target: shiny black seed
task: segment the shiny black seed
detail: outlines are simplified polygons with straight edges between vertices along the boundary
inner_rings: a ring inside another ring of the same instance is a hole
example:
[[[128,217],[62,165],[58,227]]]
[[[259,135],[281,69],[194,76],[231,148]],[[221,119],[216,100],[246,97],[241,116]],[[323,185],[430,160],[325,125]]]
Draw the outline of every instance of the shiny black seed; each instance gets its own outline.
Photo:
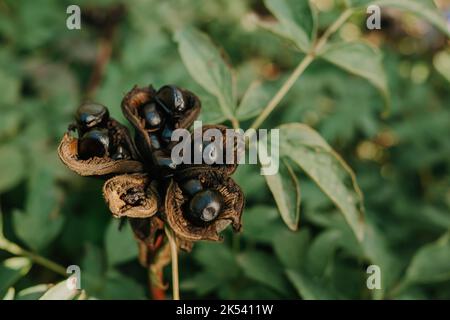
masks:
[[[161,138],[166,144],[170,142],[171,140],[172,135],[173,131],[172,126],[171,128],[170,124],[166,124],[161,134]]]
[[[130,154],[128,150],[122,146],[118,146],[114,154],[113,153],[112,159],[117,160],[130,159]]]
[[[172,85],[168,85],[161,88],[157,93],[156,98],[158,102],[167,112],[171,114],[175,112],[176,113],[180,113],[184,111],[187,107],[187,105],[180,89]]]
[[[157,135],[155,134],[150,133],[149,135],[151,143],[151,146],[153,150],[157,150],[161,148],[161,144]]]
[[[201,182],[197,179],[189,179],[181,184],[181,188],[184,193],[189,196],[192,196],[203,189]]]
[[[108,130],[104,129],[93,129],[84,134],[80,140],[79,139],[78,152],[79,158],[84,159],[88,159],[94,157],[101,157],[105,156],[108,152],[109,146],[109,141]]]
[[[163,120],[161,115],[156,106],[155,103],[149,103],[145,105],[144,104],[143,111],[145,118],[146,124],[149,129],[153,129],[158,128],[161,126]]]
[[[84,130],[95,127],[106,127],[106,124],[109,118],[109,112],[107,108],[101,104],[89,102],[90,103],[85,103],[81,105],[78,109],[76,113],[76,120],[79,126]]]
[[[223,205],[223,198],[221,194],[217,191],[213,190],[204,190],[195,194],[192,198],[189,203],[189,209],[187,214],[187,218],[194,224],[202,224],[211,222],[216,219],[219,215]]]
[[[162,168],[160,169],[164,170],[167,169],[171,170],[175,170],[176,169],[176,165],[177,164],[173,163],[171,156],[167,156],[163,154],[156,153],[155,155],[154,153],[154,158],[157,166]]]

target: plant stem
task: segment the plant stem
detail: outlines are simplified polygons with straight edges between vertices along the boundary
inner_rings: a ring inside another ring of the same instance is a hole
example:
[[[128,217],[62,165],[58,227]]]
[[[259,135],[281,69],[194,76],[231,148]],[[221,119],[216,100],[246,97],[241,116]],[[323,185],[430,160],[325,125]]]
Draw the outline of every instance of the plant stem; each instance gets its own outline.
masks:
[[[233,118],[230,119],[231,122],[234,129],[239,129],[240,126],[239,121],[239,120],[233,117]]]
[[[269,102],[262,112],[253,123],[250,128],[253,129],[257,129],[266,119],[270,114],[277,106],[296,81],[305,70],[311,63],[314,59],[314,55],[308,53],[300,63],[275,95]]]
[[[172,284],[173,296],[173,300],[180,300],[179,287],[179,279],[178,264],[178,260],[177,245],[174,237],[172,231],[168,228],[166,226],[165,230],[169,243],[171,252],[172,274]]]
[[[346,9],[339,17],[325,32],[318,40],[311,50],[302,60],[286,81],[275,95],[269,102],[262,112],[253,123],[250,128],[254,129],[256,130],[267,118],[270,114],[278,105],[297,80],[303,73],[306,69],[314,60],[316,56],[325,45],[331,35],[337,31],[342,25],[353,13],[353,9]]]
[[[3,237],[0,240],[0,249],[4,250],[14,255],[19,256],[23,256],[27,257],[34,262],[52,271],[65,277],[67,277],[66,268],[46,258],[32,252],[26,250],[22,248],[16,244],[10,241]]]

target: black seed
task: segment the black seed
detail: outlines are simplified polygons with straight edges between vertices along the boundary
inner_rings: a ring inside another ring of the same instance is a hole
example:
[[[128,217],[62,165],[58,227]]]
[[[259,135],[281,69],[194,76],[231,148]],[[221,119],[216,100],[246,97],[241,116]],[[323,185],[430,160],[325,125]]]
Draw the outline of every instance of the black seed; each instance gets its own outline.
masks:
[[[157,166],[161,167],[164,171],[164,169],[174,170],[176,169],[176,165],[177,164],[173,163],[171,156],[167,156],[162,154],[154,154],[155,161]]]
[[[184,112],[187,106],[184,99],[183,95],[180,89],[172,85],[168,85],[161,88],[157,93],[156,98],[159,104],[170,114],[175,113],[179,113]]]
[[[181,188],[184,193],[189,196],[194,196],[195,194],[203,189],[201,182],[197,179],[189,179],[181,184]]]
[[[153,150],[157,150],[161,148],[161,145],[158,136],[155,134],[150,133],[149,135],[151,143],[151,146]]]
[[[219,215],[222,208],[223,203],[223,199],[221,194],[214,190],[204,190],[195,194],[192,198],[189,203],[189,208],[188,212],[187,217],[192,223],[197,224],[202,224],[211,222],[216,219]]]
[[[117,160],[130,159],[130,154],[127,149],[120,145],[121,146],[118,146],[113,156],[112,155],[112,159]]]
[[[152,129],[159,128],[161,125],[163,120],[161,115],[159,111],[157,109],[155,103],[149,103],[145,105],[144,104],[143,111],[148,129]]]
[[[168,124],[166,124],[161,134],[161,138],[166,144],[170,142],[171,140],[172,135],[173,131],[172,127]]]
[[[102,157],[106,155],[108,151],[109,147],[109,140],[108,131],[105,129],[94,129],[82,135],[84,136],[79,140],[78,150],[78,154],[81,159],[88,159],[96,156],[98,157]]]
[[[106,127],[106,124],[109,118],[109,113],[108,109],[104,106],[100,104],[96,103],[83,103],[78,109],[76,113],[76,120],[79,125],[84,130],[95,127]]]

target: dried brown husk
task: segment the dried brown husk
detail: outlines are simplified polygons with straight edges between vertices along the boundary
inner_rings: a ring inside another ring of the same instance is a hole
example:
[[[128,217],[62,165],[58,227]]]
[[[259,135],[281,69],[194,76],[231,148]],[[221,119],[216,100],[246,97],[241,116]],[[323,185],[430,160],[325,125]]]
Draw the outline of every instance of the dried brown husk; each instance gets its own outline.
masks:
[[[157,213],[159,202],[159,198],[155,183],[151,181],[146,174],[128,174],[124,175],[116,176],[106,181],[103,187],[103,195],[114,217],[118,218],[123,216],[134,218],[147,218],[151,217]]]
[[[215,190],[219,192],[223,196],[224,204],[218,218],[209,224],[204,226],[196,226],[186,219],[182,211],[183,206],[189,199],[182,192],[177,182],[173,179],[170,183],[166,194],[165,203],[165,215],[167,222],[175,233],[176,236],[182,239],[190,241],[206,240],[215,241],[220,241],[222,237],[218,234],[227,227],[231,223],[234,230],[238,232],[241,228],[241,217],[244,204],[244,196],[239,186],[229,177],[217,171],[203,171],[193,170],[189,172],[185,172],[185,178],[195,178],[200,180],[204,188]]]
[[[58,154],[63,163],[71,170],[82,176],[107,176],[113,174],[134,173],[143,172],[144,168],[141,162],[136,160],[115,160],[107,156],[101,158],[99,157],[95,157],[85,160],[79,159],[78,154],[78,139],[72,136],[70,132],[64,134],[58,148]]]
[[[130,153],[131,159],[140,160],[139,154],[127,128],[121,124],[117,121],[111,118],[107,124],[108,133],[111,138],[111,142],[113,146],[122,146],[126,148]]]
[[[135,86],[123,99],[121,105],[122,111],[125,116],[135,128],[138,136],[136,143],[138,143],[141,150],[147,158],[151,158],[152,150],[152,144],[148,133],[151,132],[145,128],[145,120],[139,113],[141,107],[154,99],[156,92],[152,85],[145,87],[139,87]],[[201,104],[199,99],[191,92],[187,90],[180,89],[184,95],[188,95],[192,97],[195,102],[193,106],[185,111],[181,117],[174,123],[174,129],[183,128],[189,128],[198,116],[201,109]]]

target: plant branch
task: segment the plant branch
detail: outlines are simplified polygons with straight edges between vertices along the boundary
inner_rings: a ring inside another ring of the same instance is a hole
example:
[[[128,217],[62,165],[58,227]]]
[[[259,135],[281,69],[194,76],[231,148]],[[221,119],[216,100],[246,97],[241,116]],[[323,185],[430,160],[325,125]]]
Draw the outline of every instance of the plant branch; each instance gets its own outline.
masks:
[[[179,281],[178,262],[178,258],[177,245],[174,237],[172,231],[168,228],[166,226],[165,230],[169,243],[171,252],[172,272],[172,284],[173,296],[173,300],[180,300],[179,287]]]
[[[353,13],[353,9],[346,9],[339,17],[324,33],[315,44],[310,52],[306,55],[274,96],[253,123],[250,128],[256,130],[267,118],[270,114],[278,105],[297,80],[314,60],[316,56],[323,48],[331,35],[337,31]]]
[[[3,231],[3,224],[2,211],[0,206],[0,249],[8,252],[14,255],[19,256],[23,256],[27,257],[34,262],[67,278],[66,268],[50,260],[32,252],[26,250],[14,243],[5,238]]]
[[[91,100],[94,97],[103,77],[106,67],[111,57],[112,51],[112,36],[105,38],[100,38],[98,45],[98,51],[94,68],[89,81],[86,91],[86,97]]]
[[[40,265],[52,271],[65,277],[67,277],[66,268],[50,260],[35,253],[26,250],[22,248],[16,244],[10,241],[3,237],[0,237],[0,249],[1,249],[10,253],[17,256],[22,256],[27,257],[35,263]]]

